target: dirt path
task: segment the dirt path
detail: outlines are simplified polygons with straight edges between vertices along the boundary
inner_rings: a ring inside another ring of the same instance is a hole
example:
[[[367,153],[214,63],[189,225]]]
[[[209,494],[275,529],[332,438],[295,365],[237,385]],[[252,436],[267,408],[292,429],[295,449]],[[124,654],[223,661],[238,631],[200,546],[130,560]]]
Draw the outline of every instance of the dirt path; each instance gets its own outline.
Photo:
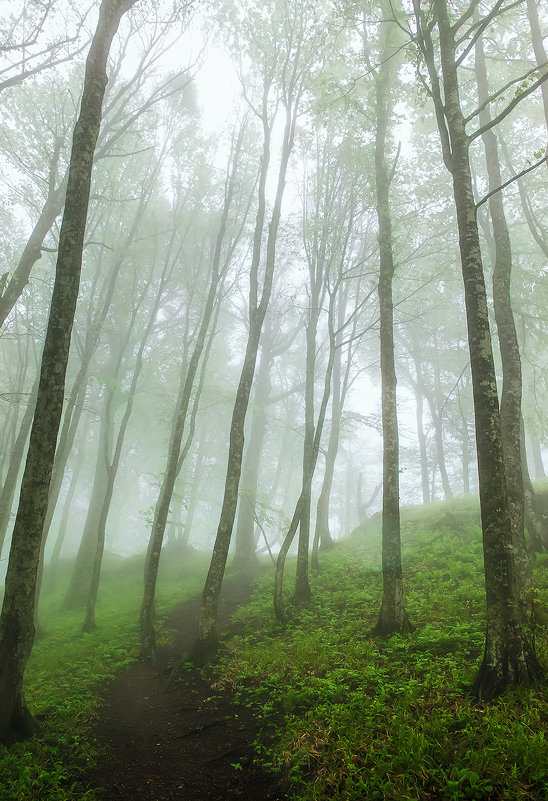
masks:
[[[108,756],[93,775],[93,785],[102,787],[102,797],[111,801],[170,801],[177,798],[186,801],[223,801],[233,799],[252,801],[281,801],[288,798],[275,776],[263,773],[253,762],[252,741],[260,729],[250,710],[236,702],[230,690],[213,690],[204,672],[194,669],[181,672],[172,671],[192,645],[196,635],[196,621],[199,599],[193,599],[175,611],[169,622],[177,632],[175,646],[162,650],[155,666],[138,662],[119,676],[107,689],[101,719],[96,734],[101,749]],[[225,581],[220,607],[220,630],[229,637],[229,620],[236,608],[250,596],[251,580],[241,581],[231,578]]]

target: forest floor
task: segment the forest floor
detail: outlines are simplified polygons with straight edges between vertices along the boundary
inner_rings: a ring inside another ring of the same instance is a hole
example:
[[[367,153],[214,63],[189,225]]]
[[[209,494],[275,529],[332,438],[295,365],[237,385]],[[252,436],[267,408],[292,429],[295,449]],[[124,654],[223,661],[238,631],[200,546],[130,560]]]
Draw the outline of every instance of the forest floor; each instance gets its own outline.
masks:
[[[248,801],[281,801],[288,798],[278,775],[265,773],[254,761],[253,741],[259,734],[261,725],[255,718],[252,710],[237,700],[233,691],[227,688],[215,689],[213,673],[184,661],[196,638],[196,622],[200,599],[195,597],[170,614],[166,624],[172,631],[172,643],[160,648],[155,664],[137,662],[120,674],[105,689],[95,735],[102,758],[86,783],[101,788],[99,796],[112,801],[170,801],[175,798],[191,801],[227,801],[244,797]],[[236,631],[229,618],[249,598],[253,583],[253,575],[226,577],[220,601],[219,624],[222,646]],[[268,732],[261,732],[261,738],[268,738]]]

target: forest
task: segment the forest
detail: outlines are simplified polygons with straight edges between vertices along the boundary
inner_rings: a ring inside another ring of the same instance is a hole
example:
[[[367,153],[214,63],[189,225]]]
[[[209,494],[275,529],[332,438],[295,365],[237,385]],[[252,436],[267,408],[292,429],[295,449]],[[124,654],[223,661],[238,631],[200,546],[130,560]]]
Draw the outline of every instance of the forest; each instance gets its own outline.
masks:
[[[548,199],[548,5],[537,0],[0,0],[0,661],[0,801],[78,800],[417,801],[543,801],[548,795],[546,670],[548,666]]]

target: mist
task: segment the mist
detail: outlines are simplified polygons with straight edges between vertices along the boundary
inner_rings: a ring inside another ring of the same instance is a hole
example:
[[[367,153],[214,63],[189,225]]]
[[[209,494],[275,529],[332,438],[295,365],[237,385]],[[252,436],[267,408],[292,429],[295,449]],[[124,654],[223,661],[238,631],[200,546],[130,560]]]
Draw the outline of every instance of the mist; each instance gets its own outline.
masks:
[[[87,3],[14,1],[0,4],[0,252],[0,581],[0,772],[10,798],[115,798],[192,798],[500,798],[544,798],[547,773],[540,742],[547,649],[548,455],[546,297],[548,254],[546,179],[548,122],[547,13],[541,2],[267,0],[209,4],[114,0]],[[498,744],[522,741],[519,702],[533,715],[529,745],[492,761],[477,742],[479,707],[505,728]],[[36,780],[17,778],[12,763],[34,742]],[[429,692],[456,705],[437,736]],[[398,705],[395,673],[383,673],[384,653],[400,666],[409,707]],[[375,728],[384,713],[400,720],[401,742]],[[192,711],[173,738],[164,737],[178,707]],[[407,715],[412,706],[425,726],[420,748]],[[374,674],[392,688],[379,714],[370,707],[383,695]],[[209,743],[203,734],[220,719],[233,722]],[[142,743],[126,736],[130,713],[143,733]],[[502,725],[496,711],[502,697],[513,706]],[[452,747],[453,714],[467,720]],[[519,775],[499,766],[520,763]]]

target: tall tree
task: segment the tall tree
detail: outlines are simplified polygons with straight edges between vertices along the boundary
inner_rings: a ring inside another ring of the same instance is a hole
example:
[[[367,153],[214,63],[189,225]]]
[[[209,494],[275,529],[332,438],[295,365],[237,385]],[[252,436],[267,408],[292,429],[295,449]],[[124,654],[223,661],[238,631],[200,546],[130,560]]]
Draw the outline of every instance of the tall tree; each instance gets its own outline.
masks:
[[[393,108],[393,85],[398,61],[395,57],[400,45],[401,32],[391,4],[384,2],[381,7],[379,34],[379,66],[374,70],[375,86],[375,184],[379,250],[379,277],[378,286],[379,308],[382,432],[383,444],[382,560],[383,592],[379,618],[373,630],[373,634],[408,633],[412,628],[405,607],[402,575],[399,482],[399,433],[398,428],[394,342],[394,320],[393,283],[395,264],[390,203],[390,186],[395,173],[396,163],[389,165],[387,152]]]
[[[487,627],[483,662],[474,683],[474,691],[483,697],[490,697],[517,681],[529,685],[543,673],[524,630],[519,611],[519,588],[512,552],[511,523],[508,504],[497,387],[475,201],[471,176],[470,143],[505,117],[521,98],[538,86],[538,81],[516,97],[510,104],[487,124],[468,134],[460,96],[459,67],[504,4],[502,0],[497,0],[489,14],[478,23],[469,24],[470,17],[477,3],[465,7],[460,16],[451,21],[447,0],[434,0],[431,17],[418,0],[413,0],[418,45],[426,63],[429,77],[428,89],[434,104],[445,166],[451,174],[459,237],[459,247],[464,285],[469,349],[473,389],[486,588]],[[436,54],[442,67],[439,73],[436,62]],[[436,48],[433,34],[437,30]]]
[[[68,9],[53,0],[46,0],[38,3],[31,0],[11,0],[9,12],[3,15],[0,37],[0,92],[20,84],[30,77],[71,60],[84,49],[87,43],[82,43],[82,30],[87,14],[87,9],[76,10],[72,3]]]
[[[163,541],[176,480],[191,444],[194,432],[189,413],[193,390],[195,392],[200,363],[207,359],[209,351],[206,346],[208,333],[215,318],[215,311],[220,301],[223,284],[246,219],[248,208],[244,208],[243,219],[234,233],[231,229],[231,217],[234,213],[235,194],[241,175],[241,163],[248,120],[244,118],[234,135],[227,168],[223,202],[212,255],[208,287],[203,310],[197,328],[194,342],[188,363],[184,363],[181,370],[180,387],[169,445],[166,470],[162,479],[148,546],[145,568],[144,591],[140,614],[141,654],[148,658],[154,657],[156,649],[154,622],[156,584]],[[183,448],[183,436],[186,432],[187,438]]]
[[[10,552],[0,624],[0,740],[5,743],[17,735],[28,735],[33,729],[32,718],[24,698],[23,681],[25,669],[34,641],[34,613],[37,575],[43,524],[46,511],[49,486],[63,401],[65,375],[79,284],[94,152],[100,127],[103,99],[107,81],[106,67],[109,49],[123,15],[137,0],[103,0],[99,12],[99,19],[87,59],[80,113],[75,127],[69,169],[65,210],[61,227],[55,281],[42,359],[36,406]]]
[[[521,419],[522,383],[521,358],[512,305],[511,288],[513,259],[511,241],[502,192],[497,190],[488,199],[492,227],[493,275],[493,302],[502,366],[503,379],[500,406],[501,431],[508,502],[511,521],[514,557],[518,580],[518,588],[523,615],[530,611],[532,576],[526,548],[524,528],[524,495],[521,446]],[[475,68],[478,90],[479,122],[485,129],[482,136],[485,152],[489,193],[502,185],[502,181],[497,134],[489,125],[491,121],[488,99],[490,93],[483,38],[479,37],[475,44]],[[474,20],[479,24],[479,16],[476,9]]]
[[[196,661],[206,661],[217,647],[216,625],[218,604],[235,518],[242,463],[245,423],[263,324],[270,299],[276,258],[277,241],[288,166],[294,143],[298,113],[308,74],[316,63],[320,32],[318,14],[310,0],[297,0],[289,10],[286,4],[274,2],[265,9],[263,4],[248,11],[248,24],[242,28],[249,37],[248,44],[257,49],[257,57],[262,66],[260,106],[252,107],[263,129],[263,148],[258,189],[258,203],[250,268],[249,313],[248,337],[231,422],[228,461],[223,502],[211,561],[202,597],[198,623],[198,638],[195,648]],[[264,266],[260,270],[267,205],[267,183],[271,153],[271,142],[277,111],[281,104],[285,115],[275,193],[268,229]]]

